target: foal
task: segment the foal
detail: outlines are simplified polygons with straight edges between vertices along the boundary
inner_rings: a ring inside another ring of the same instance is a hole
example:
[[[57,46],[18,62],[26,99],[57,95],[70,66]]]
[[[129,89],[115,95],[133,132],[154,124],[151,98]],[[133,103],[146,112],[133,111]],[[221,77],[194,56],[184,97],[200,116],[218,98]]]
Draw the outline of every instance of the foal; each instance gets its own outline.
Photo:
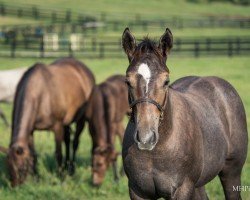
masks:
[[[115,150],[115,136],[117,135],[122,143],[124,133],[123,120],[124,116],[128,113],[129,109],[127,88],[125,82],[125,77],[121,75],[116,75],[109,78],[104,82],[94,87],[92,94],[90,98],[86,114],[87,119],[89,123],[90,135],[91,135],[93,144],[92,149],[92,177],[93,185],[99,186],[102,183],[107,169],[110,164],[114,165],[113,166],[115,180],[119,179],[118,178],[116,162],[118,153]]]
[[[169,71],[166,65],[166,60],[173,43],[173,35],[167,28],[158,45],[147,38],[137,45],[134,36],[130,33],[129,29],[125,29],[123,36],[123,47],[129,59],[129,66],[126,73],[129,93],[130,105],[133,109],[132,116],[125,133],[123,143],[123,158],[124,168],[129,180],[129,191],[131,199],[137,200],[159,198],[184,200],[195,199],[203,200],[208,198],[203,186],[219,174],[224,191],[226,200],[241,200],[240,191],[234,191],[233,187],[240,187],[241,183],[240,179],[242,170],[247,154],[248,137],[245,111],[241,100],[235,89],[225,80],[215,77],[197,77],[193,76],[181,78],[169,86]]]
[[[82,63],[72,58],[64,58],[56,61],[48,66],[38,63],[33,66],[24,74],[17,87],[17,91],[14,102],[14,107],[12,117],[12,128],[11,141],[9,147],[7,159],[12,186],[20,184],[24,181],[28,173],[35,172],[36,158],[33,142],[33,134],[34,130],[51,130],[54,132],[56,145],[56,157],[59,169],[62,167],[62,150],[61,143],[65,138],[66,148],[66,164],[68,164],[69,158],[69,126],[72,122],[76,122],[77,126],[76,133],[76,138],[82,130],[84,125],[84,114],[85,108],[95,82],[93,75],[89,69]],[[73,143],[74,155],[78,145],[78,140],[76,139]]]

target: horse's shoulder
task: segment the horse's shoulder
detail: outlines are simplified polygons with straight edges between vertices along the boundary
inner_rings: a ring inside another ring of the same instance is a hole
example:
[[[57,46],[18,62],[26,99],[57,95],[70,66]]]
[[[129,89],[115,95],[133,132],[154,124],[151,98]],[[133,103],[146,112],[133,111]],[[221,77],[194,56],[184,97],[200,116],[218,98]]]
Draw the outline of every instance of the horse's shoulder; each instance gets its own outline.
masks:
[[[202,91],[207,92],[209,93],[214,91],[219,88],[224,88],[222,89],[231,88],[233,87],[225,80],[221,78],[214,76],[199,77],[197,76],[186,76],[188,77],[184,77],[177,80],[172,84],[170,86],[171,89],[178,91],[178,92],[187,93],[198,91]]]
[[[195,76],[185,76],[187,77],[183,77],[177,80],[170,85],[170,88],[177,91],[182,92],[186,92],[191,85],[193,85],[193,84],[201,79],[201,77]]]

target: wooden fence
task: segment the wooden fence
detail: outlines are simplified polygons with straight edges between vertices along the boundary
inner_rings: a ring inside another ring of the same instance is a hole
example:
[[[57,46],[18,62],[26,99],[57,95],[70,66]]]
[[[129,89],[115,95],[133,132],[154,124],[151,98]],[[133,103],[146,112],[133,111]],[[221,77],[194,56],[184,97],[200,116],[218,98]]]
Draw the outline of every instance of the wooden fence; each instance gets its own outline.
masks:
[[[20,40],[13,38],[7,41],[5,40],[0,40],[0,56],[19,57],[52,57],[71,56],[91,58],[115,58],[124,57],[124,54],[122,50],[120,41],[117,38],[110,41],[101,40],[97,40],[96,38],[79,39],[74,41],[67,39],[62,39],[55,37],[56,40],[46,41],[44,37],[30,37],[25,40]],[[229,56],[250,55],[250,37],[237,37],[235,38],[201,38],[197,39],[191,38],[176,38],[175,41],[173,50],[172,55],[181,56],[192,56],[196,57],[203,56],[208,56],[225,55]]]
[[[194,18],[192,17],[179,17],[175,16],[169,17],[164,20],[143,20],[144,16],[137,14],[132,18],[129,18],[130,15],[124,15],[127,17],[112,17],[111,13],[106,13],[92,14],[84,12],[73,12],[70,10],[56,10],[40,8],[36,6],[13,6],[2,4],[0,4],[0,15],[5,16],[16,16],[20,18],[24,17],[29,18],[36,20],[41,20],[54,23],[72,23],[81,25],[85,22],[102,22],[105,24],[104,28],[109,29],[115,30],[119,29],[119,25],[124,27],[124,24],[131,27],[140,27],[144,30],[146,30],[150,27],[165,27],[167,23],[167,25],[172,28],[209,28],[213,28],[217,27],[220,28],[224,27],[239,28],[250,28],[250,18],[227,18],[205,17]],[[110,17],[106,17],[110,15]]]

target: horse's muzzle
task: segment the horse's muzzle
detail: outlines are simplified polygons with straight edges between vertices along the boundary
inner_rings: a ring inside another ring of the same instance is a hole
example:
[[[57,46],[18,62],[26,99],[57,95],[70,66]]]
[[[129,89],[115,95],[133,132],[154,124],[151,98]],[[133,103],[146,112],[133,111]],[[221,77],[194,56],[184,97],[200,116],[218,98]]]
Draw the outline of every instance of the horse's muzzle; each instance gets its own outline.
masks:
[[[134,135],[134,139],[137,145],[140,150],[149,150],[149,151],[153,150],[153,149],[157,143],[158,141],[158,133],[157,133],[154,131],[149,131],[146,133],[141,134],[138,130],[137,130]]]

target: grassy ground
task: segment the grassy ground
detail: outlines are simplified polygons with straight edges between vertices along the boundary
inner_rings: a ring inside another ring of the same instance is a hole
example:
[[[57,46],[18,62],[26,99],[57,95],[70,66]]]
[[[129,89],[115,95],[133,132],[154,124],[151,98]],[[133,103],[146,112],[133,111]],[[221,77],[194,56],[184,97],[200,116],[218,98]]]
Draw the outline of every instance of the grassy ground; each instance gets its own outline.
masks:
[[[0,26],[3,25],[17,25],[26,24],[24,25],[29,24],[34,24],[38,22],[30,19],[21,19],[14,17],[6,17],[0,16]]]
[[[45,132],[37,132],[35,135],[35,144],[38,155],[38,166],[40,177],[39,182],[30,177],[28,181],[23,185],[15,189],[11,189],[6,174],[6,168],[4,162],[5,156],[0,154],[0,199],[8,200],[13,199],[19,200],[23,199],[27,200],[40,199],[80,199],[84,200],[91,199],[107,199],[122,200],[128,199],[127,182],[126,177],[123,177],[117,185],[113,182],[111,170],[107,174],[105,181],[101,188],[92,188],[90,184],[91,177],[90,158],[90,140],[87,127],[81,137],[81,142],[78,153],[77,166],[76,174],[72,177],[66,177],[62,182],[56,174],[56,165],[54,157],[54,145],[53,134]],[[250,124],[250,87],[249,83],[250,71],[249,66],[250,58],[246,57],[230,58],[225,57],[207,58],[198,58],[200,59],[170,57],[168,63],[172,82],[178,78],[187,75],[215,75],[224,78],[233,84],[242,98],[245,106],[248,118],[248,127]],[[122,59],[87,60],[83,60],[91,69],[94,73],[98,83],[113,74],[118,73],[124,74],[127,67],[127,59]],[[14,68],[22,66],[29,66],[38,61],[37,59],[8,59],[2,58],[0,69],[5,69]],[[210,199],[215,200],[219,200],[224,199],[221,187],[217,178],[206,186]],[[0,120],[0,145],[6,146],[9,144],[10,130],[5,128]],[[249,155],[243,171],[242,178],[243,185],[250,185],[250,158]],[[10,120],[12,106],[2,104],[1,109],[2,107]],[[250,199],[250,192],[243,192],[243,199]],[[48,63],[53,60],[39,60]]]
[[[173,15],[180,16],[231,16],[238,17],[240,16],[249,17],[249,7],[245,6],[234,5],[229,3],[206,3],[196,4],[188,2],[185,0],[168,0],[170,1],[160,0],[155,1],[149,0],[137,0],[139,1],[129,0],[124,1],[122,0],[95,0],[97,1],[89,0],[70,0],[72,1],[64,0],[53,0],[55,1],[47,0],[26,0],[24,5],[37,5],[40,7],[56,9],[72,9],[72,11],[76,11],[94,15],[104,12],[108,13],[107,18],[112,17],[121,18],[125,19],[133,17],[135,18],[135,14],[141,14],[143,18],[152,19],[165,19]],[[1,0],[1,2],[14,5],[23,4],[23,0],[12,0],[11,2],[8,0]]]

